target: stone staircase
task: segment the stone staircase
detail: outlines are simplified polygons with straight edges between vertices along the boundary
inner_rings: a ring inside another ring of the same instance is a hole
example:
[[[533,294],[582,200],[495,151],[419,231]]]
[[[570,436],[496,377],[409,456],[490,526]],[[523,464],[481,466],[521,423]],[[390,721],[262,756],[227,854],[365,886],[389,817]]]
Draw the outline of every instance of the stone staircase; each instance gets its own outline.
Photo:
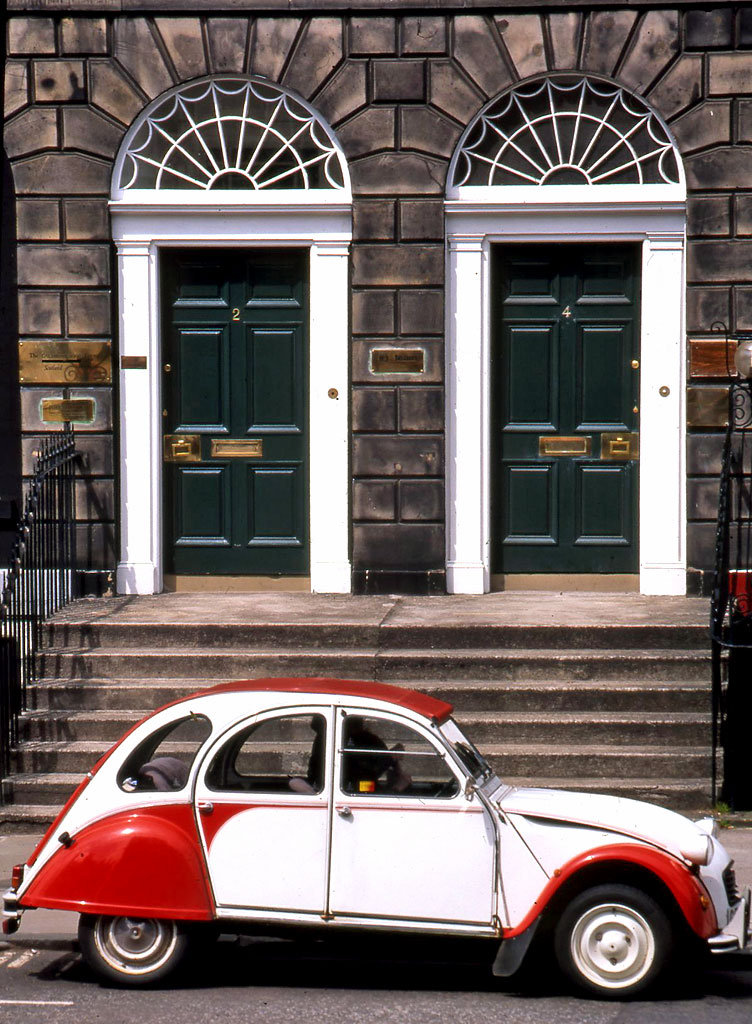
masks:
[[[0,808],[1,831],[37,831],[45,826],[87,769],[133,722],[164,702],[221,681],[267,676],[317,675],[403,683],[454,703],[457,719],[507,782],[606,792],[650,800],[685,811],[707,811],[710,803],[710,743],[709,652],[703,602],[673,623],[670,615],[610,616],[600,601],[568,623],[553,613],[540,625],[518,620],[521,615],[466,614],[471,599],[325,598],[292,601],[307,612],[284,615],[279,594],[269,609],[254,597],[245,611],[239,594],[219,625],[206,625],[218,608],[169,600],[157,614],[159,597],[76,602],[48,624],[40,663],[41,681],[32,689],[31,708],[22,720],[22,741],[15,753],[15,774],[5,782],[6,805]]]

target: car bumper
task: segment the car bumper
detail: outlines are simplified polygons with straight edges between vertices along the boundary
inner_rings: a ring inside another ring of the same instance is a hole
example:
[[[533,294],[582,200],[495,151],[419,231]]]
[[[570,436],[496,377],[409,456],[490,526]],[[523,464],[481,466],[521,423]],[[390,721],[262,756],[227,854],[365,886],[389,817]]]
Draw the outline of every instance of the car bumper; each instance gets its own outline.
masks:
[[[3,906],[2,929],[2,934],[12,934],[17,931],[24,911],[19,905],[18,897],[14,890],[8,890],[3,895]]]
[[[743,950],[752,944],[752,933],[750,929],[750,891],[748,888],[737,905],[731,919],[722,931],[708,940],[708,944],[712,953],[718,954]]]

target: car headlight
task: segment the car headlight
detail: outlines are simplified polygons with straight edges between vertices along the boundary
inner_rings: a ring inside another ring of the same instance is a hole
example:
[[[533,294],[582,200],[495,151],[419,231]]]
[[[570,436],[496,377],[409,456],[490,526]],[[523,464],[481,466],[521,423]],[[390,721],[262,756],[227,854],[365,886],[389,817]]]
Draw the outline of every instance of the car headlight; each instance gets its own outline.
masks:
[[[693,822],[703,833],[717,839],[719,830],[718,823],[713,817],[706,817]]]
[[[696,839],[685,841],[680,848],[680,853],[687,861],[698,866],[703,866],[708,864],[712,855],[712,840],[708,834],[698,833]]]

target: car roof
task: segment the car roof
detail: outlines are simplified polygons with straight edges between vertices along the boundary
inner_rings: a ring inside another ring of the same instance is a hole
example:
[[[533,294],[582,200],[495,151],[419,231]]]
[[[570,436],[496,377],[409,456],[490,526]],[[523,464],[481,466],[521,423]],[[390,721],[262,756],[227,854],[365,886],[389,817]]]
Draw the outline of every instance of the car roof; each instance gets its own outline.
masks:
[[[267,692],[313,694],[328,694],[345,697],[365,698],[388,702],[410,710],[438,724],[445,722],[453,713],[453,705],[435,697],[409,689],[385,683],[315,677],[272,677],[267,678],[229,682],[193,694],[183,700],[225,693],[256,692]]]

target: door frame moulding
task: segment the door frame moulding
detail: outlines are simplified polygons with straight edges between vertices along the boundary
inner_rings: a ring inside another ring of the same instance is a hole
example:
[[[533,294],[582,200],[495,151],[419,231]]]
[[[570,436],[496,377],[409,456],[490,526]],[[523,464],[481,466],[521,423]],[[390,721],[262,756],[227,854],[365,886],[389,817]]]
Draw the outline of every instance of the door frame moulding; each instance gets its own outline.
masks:
[[[639,567],[641,594],[686,594],[685,321],[685,194],[683,186],[646,186],[618,191],[584,186],[513,187],[458,190],[460,198],[446,201],[447,269],[446,333],[447,527],[447,588],[449,593],[485,593],[490,590],[491,522],[491,274],[491,245],[539,242],[633,242],[641,245],[640,358]]]
[[[152,193],[150,201],[133,203],[132,199],[110,202],[113,236],[117,254],[120,358],[120,549],[117,572],[118,594],[159,594],[163,588],[162,426],[160,316],[160,251],[166,248],[306,248],[309,252],[309,375],[310,575],[312,592],[350,593],[351,565],[349,553],[348,282],[349,249],[352,237],[350,205],[339,192],[335,203],[330,195],[316,203],[310,190],[296,201],[247,203],[229,193],[206,195],[196,204],[192,192],[165,202],[164,193]],[[122,368],[122,357],[145,357],[146,369]]]

